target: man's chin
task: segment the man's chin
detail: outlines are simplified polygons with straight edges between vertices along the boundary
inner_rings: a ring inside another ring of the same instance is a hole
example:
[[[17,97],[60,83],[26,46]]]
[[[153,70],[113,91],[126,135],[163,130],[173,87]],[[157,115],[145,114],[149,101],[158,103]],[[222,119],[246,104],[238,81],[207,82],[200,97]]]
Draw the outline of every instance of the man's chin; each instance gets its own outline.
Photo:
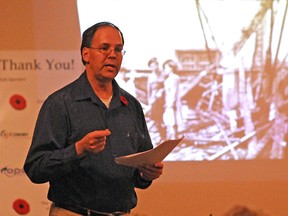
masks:
[[[115,72],[110,72],[104,75],[106,76],[103,76],[103,81],[108,82],[106,81],[111,81],[116,77],[117,73]]]

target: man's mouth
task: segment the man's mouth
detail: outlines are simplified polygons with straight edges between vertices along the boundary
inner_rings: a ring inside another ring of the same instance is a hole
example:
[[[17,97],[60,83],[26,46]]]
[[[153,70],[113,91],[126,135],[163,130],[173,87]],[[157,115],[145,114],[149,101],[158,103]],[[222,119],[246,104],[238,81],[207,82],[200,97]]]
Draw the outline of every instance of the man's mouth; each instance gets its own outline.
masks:
[[[105,64],[105,67],[109,67],[116,68],[116,66],[112,64]]]

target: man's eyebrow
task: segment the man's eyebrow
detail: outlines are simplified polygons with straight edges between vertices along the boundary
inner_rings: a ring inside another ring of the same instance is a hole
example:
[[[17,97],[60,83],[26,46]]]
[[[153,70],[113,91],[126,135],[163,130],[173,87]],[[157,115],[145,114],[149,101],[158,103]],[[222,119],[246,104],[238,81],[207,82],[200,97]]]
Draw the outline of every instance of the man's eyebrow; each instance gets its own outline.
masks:
[[[102,43],[98,45],[102,46],[100,45],[105,46],[110,46],[110,44],[108,43]]]
[[[102,43],[98,45],[102,46],[100,45],[105,46],[111,46],[111,44],[107,43]],[[121,47],[119,46],[123,47],[125,45],[121,44],[116,44],[115,47]]]

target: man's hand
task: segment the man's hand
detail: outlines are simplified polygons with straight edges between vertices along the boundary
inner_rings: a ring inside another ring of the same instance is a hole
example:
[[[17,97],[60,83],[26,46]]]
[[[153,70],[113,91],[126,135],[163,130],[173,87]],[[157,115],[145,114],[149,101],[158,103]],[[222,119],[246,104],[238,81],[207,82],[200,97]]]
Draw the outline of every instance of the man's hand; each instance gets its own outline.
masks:
[[[79,141],[75,143],[76,151],[78,156],[81,156],[87,152],[98,153],[104,150],[106,143],[106,137],[110,135],[112,133],[107,129],[105,130],[97,130],[89,133],[85,136]]]
[[[147,165],[139,166],[138,168],[140,172],[141,177],[145,180],[150,181],[154,180],[158,178],[162,175],[164,166],[163,162],[159,162],[153,165]]]

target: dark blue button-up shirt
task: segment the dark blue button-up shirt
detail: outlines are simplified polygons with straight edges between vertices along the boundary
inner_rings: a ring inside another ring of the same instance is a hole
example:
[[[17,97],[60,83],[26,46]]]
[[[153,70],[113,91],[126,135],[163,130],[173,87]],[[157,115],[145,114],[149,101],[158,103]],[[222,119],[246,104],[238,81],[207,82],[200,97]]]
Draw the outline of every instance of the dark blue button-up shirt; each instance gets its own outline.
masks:
[[[61,89],[52,94],[46,99],[40,111],[36,124],[31,146],[25,162],[24,169],[31,181],[37,183],[42,183],[49,182],[50,185],[48,195],[48,199],[57,203],[79,206],[105,212],[120,211],[128,210],[136,206],[137,202],[137,197],[134,188],[147,188],[152,182],[141,179],[139,175],[139,171],[133,168],[115,164],[115,157],[139,152],[153,148],[151,141],[142,108],[139,102],[131,95],[119,87],[115,80],[113,80],[113,98],[108,109],[94,92],[84,72],[78,79]],[[111,135],[107,137],[105,150],[97,154],[90,153],[80,158],[76,155],[75,143],[85,136],[88,133],[97,130],[103,130],[107,128],[111,131]]]

